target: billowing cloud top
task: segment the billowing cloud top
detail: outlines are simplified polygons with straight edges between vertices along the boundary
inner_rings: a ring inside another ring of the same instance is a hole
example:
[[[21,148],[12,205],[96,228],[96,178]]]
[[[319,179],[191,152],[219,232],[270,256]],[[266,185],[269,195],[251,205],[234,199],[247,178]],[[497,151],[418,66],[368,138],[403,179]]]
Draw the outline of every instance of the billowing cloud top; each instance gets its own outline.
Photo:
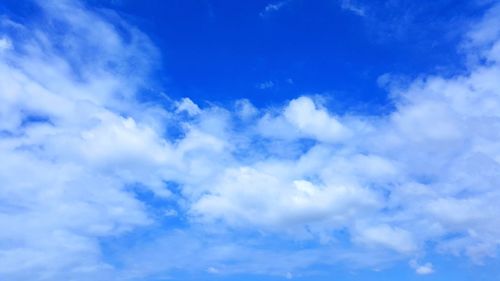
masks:
[[[451,77],[427,76],[401,87],[389,87],[396,109],[384,116],[337,114],[328,110],[318,97],[301,96],[273,109],[256,108],[247,100],[236,100],[233,107],[201,106],[186,98],[179,101],[164,99],[161,105],[144,98],[151,71],[157,66],[158,52],[146,35],[108,11],[93,11],[74,1],[39,1],[43,16],[34,23],[19,23],[4,17],[0,21],[0,280],[142,280],[180,269],[212,273],[258,273],[290,277],[313,266],[346,263],[356,266],[375,268],[396,261],[408,262],[418,274],[430,274],[436,269],[425,259],[430,252],[466,256],[475,263],[496,255],[500,238],[500,6],[493,7],[465,36],[463,48],[473,58],[466,74]]]

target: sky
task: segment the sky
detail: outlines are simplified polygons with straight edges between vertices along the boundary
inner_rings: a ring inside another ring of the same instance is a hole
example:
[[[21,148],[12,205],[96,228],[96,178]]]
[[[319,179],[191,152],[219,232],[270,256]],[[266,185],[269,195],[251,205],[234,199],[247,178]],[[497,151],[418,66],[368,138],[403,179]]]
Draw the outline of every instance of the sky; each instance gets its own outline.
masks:
[[[359,280],[497,281],[500,270],[500,2],[489,0],[445,0],[423,1],[395,0],[285,0],[281,1],[177,0],[4,0],[0,2],[0,280],[72,281],[251,280]]]

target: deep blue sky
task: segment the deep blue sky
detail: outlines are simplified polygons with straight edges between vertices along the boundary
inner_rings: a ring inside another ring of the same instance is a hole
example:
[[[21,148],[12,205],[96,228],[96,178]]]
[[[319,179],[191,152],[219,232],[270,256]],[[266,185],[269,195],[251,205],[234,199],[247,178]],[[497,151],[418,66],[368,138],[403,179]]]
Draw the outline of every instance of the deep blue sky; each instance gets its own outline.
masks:
[[[166,92],[173,97],[188,96],[196,101],[224,102],[240,98],[248,98],[257,105],[267,105],[289,99],[301,94],[329,94],[340,106],[335,109],[348,110],[366,109],[367,104],[373,110],[386,103],[386,94],[377,84],[377,77],[386,73],[412,77],[421,73],[446,72],[454,73],[459,71],[464,59],[456,52],[462,29],[483,9],[467,1],[440,0],[436,1],[368,1],[361,3],[366,11],[364,16],[342,9],[337,1],[327,0],[306,1],[302,0],[289,1],[277,11],[261,14],[270,1],[222,1],[218,0],[112,1],[105,3],[95,0],[91,2],[117,11],[146,32],[160,48],[163,58],[164,71],[161,76]],[[271,88],[259,89],[258,85],[270,81],[275,85]]]
[[[109,1],[88,0],[90,7],[113,10],[146,33],[161,50],[162,68],[156,80],[161,82],[156,90],[164,91],[173,98],[188,96],[199,103],[207,101],[223,103],[246,97],[258,106],[266,106],[304,94],[321,94],[330,96],[334,109],[340,111],[359,111],[378,112],[388,107],[386,92],[376,83],[379,76],[388,73],[410,79],[423,73],[430,74],[436,72],[453,74],[461,71],[464,61],[456,46],[461,39],[462,30],[484,10],[484,6],[461,0],[416,1],[357,1],[364,11],[364,16],[345,9],[336,0],[288,0],[279,10],[263,13],[266,5],[280,2],[264,1],[181,0]],[[33,4],[23,1],[5,0],[0,9],[25,19],[31,19],[38,11]],[[260,89],[259,84],[272,82],[272,87]]]

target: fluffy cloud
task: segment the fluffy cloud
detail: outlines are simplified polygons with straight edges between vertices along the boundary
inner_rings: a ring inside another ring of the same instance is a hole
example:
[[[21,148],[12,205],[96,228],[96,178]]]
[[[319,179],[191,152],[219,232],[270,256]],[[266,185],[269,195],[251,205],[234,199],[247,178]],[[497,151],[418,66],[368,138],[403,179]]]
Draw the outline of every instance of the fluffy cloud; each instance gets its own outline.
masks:
[[[305,96],[296,98],[277,108],[257,109],[247,100],[236,101],[234,108],[201,107],[187,98],[161,106],[141,96],[159,54],[146,36],[110,12],[95,11],[73,1],[40,2],[39,6],[47,25],[23,25],[3,19],[0,40],[0,207],[0,277],[11,280],[63,280],[88,280],[139,279],[178,268],[224,273],[247,272],[288,276],[315,264],[346,261],[371,266],[383,261],[423,259],[428,251],[467,256],[478,262],[497,253],[500,236],[499,206],[500,163],[500,67],[498,59],[499,25],[491,24],[500,17],[496,6],[466,36],[463,48],[482,57],[471,63],[467,74],[451,77],[432,76],[418,79],[406,87],[392,89],[396,109],[386,116],[340,115],[330,112],[317,99]],[[310,249],[265,250],[274,234],[284,241],[306,240],[315,245]],[[101,244],[119,237],[136,241],[140,246],[117,250],[112,261]],[[418,274],[431,274],[434,270],[432,264],[410,262]],[[150,242],[133,235],[137,231],[150,231],[156,235]],[[182,223],[165,225],[164,219],[182,218]],[[250,241],[236,247],[237,237],[249,237]],[[195,256],[198,264],[190,265]]]
[[[350,234],[352,247],[360,247],[367,251],[386,249],[408,257],[422,255],[425,243],[432,241],[437,245],[435,249],[440,252],[467,255],[477,262],[497,252],[500,223],[496,216],[500,211],[494,202],[499,198],[499,151],[498,140],[500,96],[498,79],[500,68],[497,62],[495,50],[499,39],[496,25],[490,23],[498,18],[498,8],[494,7],[479,24],[474,26],[466,38],[468,50],[483,50],[481,59],[470,66],[468,74],[446,78],[438,76],[423,77],[403,88],[394,88],[392,94],[396,108],[391,114],[377,118],[361,116],[335,116],[309,97],[300,97],[291,101],[281,109],[262,112],[262,116],[256,120],[256,127],[246,138],[256,139],[251,144],[266,142],[261,158],[249,163],[240,160],[239,169],[229,168],[212,182],[207,194],[193,204],[192,211],[212,223],[219,219],[232,226],[245,229],[256,227],[270,231],[304,228],[315,236],[347,229]],[[419,271],[431,274],[432,270],[423,269]],[[246,149],[260,148],[256,145]]]
[[[4,20],[2,28],[5,38],[0,59],[0,152],[2,159],[0,166],[0,227],[4,230],[0,236],[0,277],[14,281],[29,278],[57,280],[78,276],[82,279],[104,278],[111,267],[102,262],[98,238],[118,235],[136,227],[152,223],[143,203],[137,200],[130,188],[139,183],[150,188],[160,195],[166,196],[170,193],[165,189],[160,172],[150,173],[152,167],[165,164],[171,156],[171,148],[152,127],[139,117],[142,106],[134,103],[134,96],[141,86],[139,77],[128,79],[135,74],[142,76],[147,72],[153,58],[142,51],[155,51],[146,37],[132,28],[128,29],[129,41],[118,36],[115,26],[96,13],[89,11],[80,4],[67,1],[40,2],[40,8],[49,25],[41,27],[20,25]]]

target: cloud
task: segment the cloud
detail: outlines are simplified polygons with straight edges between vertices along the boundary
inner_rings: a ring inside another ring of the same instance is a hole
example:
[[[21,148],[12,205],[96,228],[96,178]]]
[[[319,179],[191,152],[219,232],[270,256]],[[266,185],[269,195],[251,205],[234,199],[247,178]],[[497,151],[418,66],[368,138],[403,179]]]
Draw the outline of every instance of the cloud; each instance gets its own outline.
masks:
[[[268,16],[270,14],[280,10],[281,9],[286,5],[287,5],[289,1],[283,1],[279,2],[271,3],[264,7],[264,8],[260,13],[259,15],[262,17]]]
[[[320,104],[316,104],[310,97],[300,97],[289,102],[282,110],[279,114],[267,113],[258,121],[258,129],[262,135],[279,139],[295,139],[299,138],[317,140],[323,142],[328,142],[333,143],[345,140],[349,137],[350,133],[349,129],[335,116],[331,116]]]
[[[129,37],[127,42],[116,33],[116,26],[98,14],[90,11],[81,4],[65,1],[53,2],[39,2],[41,11],[54,25],[39,26],[3,25],[2,30],[7,37],[1,42],[11,42],[16,48],[4,48],[0,58],[0,152],[2,159],[0,166],[0,227],[5,230],[0,235],[0,275],[2,279],[19,280],[30,278],[50,280],[73,279],[106,279],[113,267],[103,261],[99,245],[99,239],[124,233],[138,226],[144,226],[153,222],[147,213],[145,205],[130,192],[127,187],[141,183],[162,197],[170,193],[163,186],[161,172],[150,173],[152,167],[167,162],[171,148],[144,118],[153,111],[135,102],[134,97],[154,59],[154,48],[143,34],[121,22],[115,23],[124,27]]]
[[[0,51],[8,50],[8,49],[12,48],[12,44],[10,40],[11,39],[5,38],[0,38]]]
[[[273,167],[272,164],[262,167],[263,172],[248,168],[228,171],[210,191],[212,195],[205,196],[193,205],[193,211],[205,219],[222,219],[229,224],[237,226],[256,225],[270,229],[308,224],[312,224],[338,216],[339,224],[349,219],[349,215],[343,213],[346,208],[351,208],[351,216],[355,216],[377,206],[377,197],[369,191],[361,188],[348,186],[316,186],[309,181],[301,180],[292,180],[284,181],[285,174],[282,166]],[[262,199],[262,194],[266,194],[266,199]]]
[[[350,0],[342,0],[340,3],[340,7],[344,10],[352,13],[359,16],[365,16],[366,14],[365,8],[360,5],[354,1]]]
[[[396,110],[384,116],[341,115],[329,111],[318,98],[301,96],[272,108],[259,109],[244,99],[227,108],[214,105],[200,106],[188,98],[158,106],[139,97],[160,55],[146,35],[124,22],[116,15],[93,10],[77,1],[39,2],[41,12],[55,25],[2,25],[0,61],[0,226],[0,277],[9,280],[140,280],[150,276],[158,276],[180,268],[203,272],[211,268],[222,274],[247,273],[296,276],[314,266],[344,263],[375,267],[382,263],[413,260],[435,253],[469,256],[475,263],[494,256],[499,245],[500,154],[500,68],[497,50],[500,33],[490,24],[499,14],[496,6],[466,36],[465,51],[482,57],[470,65],[467,74],[455,76],[424,76],[407,85],[390,89]],[[434,272],[432,264],[415,264],[409,264],[420,275]],[[308,241],[309,248],[298,248],[296,241]]]
[[[434,273],[433,265],[430,263],[426,263],[422,265],[419,265],[415,260],[411,260],[413,261],[410,261],[410,266],[415,269],[415,272],[420,275],[428,275]]]
[[[500,13],[500,6],[494,6],[487,12],[482,21],[472,24],[472,26],[467,34],[464,45],[468,52],[469,57],[476,56],[477,52],[481,58],[485,58],[491,61],[495,61],[497,64],[500,60],[500,45],[497,39],[500,35],[500,29],[497,27],[500,21],[498,17]],[[471,51],[475,49],[475,53]]]
[[[498,127],[499,98],[497,78],[500,70],[493,51],[499,38],[496,32],[487,31],[487,46],[475,45],[476,50],[483,47],[482,58],[490,63],[471,64],[469,74],[450,77],[430,76],[415,80],[407,86],[391,89],[396,109],[389,115],[376,117],[347,115],[337,116],[322,108],[320,103],[309,97],[300,97],[275,110],[264,110],[257,120],[256,131],[251,128],[245,136],[254,144],[265,141],[265,147],[255,145],[242,150],[255,150],[261,157],[251,155],[253,162],[232,163],[239,167],[225,169],[207,189],[208,193],[195,202],[191,210],[196,218],[207,224],[220,222],[245,232],[254,228],[300,236],[301,228],[318,239],[324,234],[348,229],[352,248],[378,252],[392,251],[395,256],[410,258],[424,254],[424,244],[429,241],[436,243],[435,251],[469,256],[474,262],[493,256],[497,249],[498,223],[495,214],[500,211],[494,203],[500,195],[494,188],[500,183],[498,171],[499,166]],[[421,274],[433,272],[433,268],[425,265],[416,270]],[[485,21],[490,21],[494,9],[485,16]]]
[[[283,114],[286,120],[306,135],[324,142],[334,141],[338,139],[342,138],[348,134],[348,130],[334,117],[330,116],[325,110],[317,107],[311,99],[303,97],[290,101]]]
[[[410,253],[416,250],[417,246],[414,241],[415,241],[412,236],[408,231],[397,228],[391,227],[387,225],[377,225],[379,226],[367,227],[360,227],[359,237],[354,238],[361,243],[365,243],[370,245],[374,245],[378,244],[384,247],[387,247],[398,252],[405,253]]]
[[[196,115],[200,113],[200,109],[197,104],[196,104],[188,98],[184,98],[179,102],[177,104],[177,112],[186,112],[190,115]]]
[[[269,89],[274,87],[275,86],[274,82],[270,81],[265,81],[267,82],[263,82],[257,85],[257,88],[261,90]]]

